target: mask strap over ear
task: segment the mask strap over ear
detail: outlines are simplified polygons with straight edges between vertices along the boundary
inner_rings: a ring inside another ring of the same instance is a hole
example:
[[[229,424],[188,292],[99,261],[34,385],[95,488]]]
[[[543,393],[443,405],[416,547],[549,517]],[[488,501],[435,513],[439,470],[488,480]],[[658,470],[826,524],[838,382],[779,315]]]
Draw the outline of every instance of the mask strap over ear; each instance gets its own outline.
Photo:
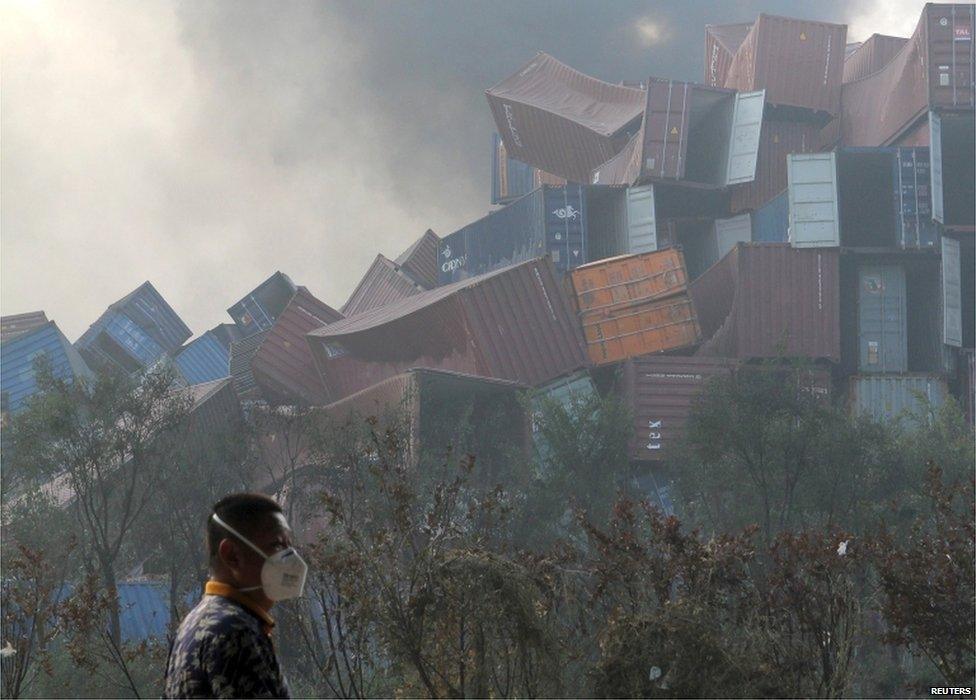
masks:
[[[265,559],[269,556],[266,554],[259,548],[235,529],[226,523],[215,513],[213,513],[212,518],[216,523],[225,529],[250,547]]]

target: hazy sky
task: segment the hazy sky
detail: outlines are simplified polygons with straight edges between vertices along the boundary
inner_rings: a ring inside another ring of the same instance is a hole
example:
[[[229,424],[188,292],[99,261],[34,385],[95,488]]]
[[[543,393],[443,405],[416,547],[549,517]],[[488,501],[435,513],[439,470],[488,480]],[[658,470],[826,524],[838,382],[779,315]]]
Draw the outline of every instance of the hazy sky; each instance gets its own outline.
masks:
[[[149,278],[196,333],[229,319],[224,309],[277,269],[339,308],[377,253],[393,257],[429,227],[445,235],[489,210],[491,118],[483,92],[541,50],[589,74],[611,81],[659,76],[701,81],[704,24],[751,21],[759,11],[849,23],[849,42],[876,32],[909,35],[924,3],[919,0],[700,1],[600,0],[595,2],[543,0],[347,2],[49,2],[7,0],[0,5],[0,127],[2,216],[0,234],[0,304],[4,315],[43,308],[74,341],[107,305]]]

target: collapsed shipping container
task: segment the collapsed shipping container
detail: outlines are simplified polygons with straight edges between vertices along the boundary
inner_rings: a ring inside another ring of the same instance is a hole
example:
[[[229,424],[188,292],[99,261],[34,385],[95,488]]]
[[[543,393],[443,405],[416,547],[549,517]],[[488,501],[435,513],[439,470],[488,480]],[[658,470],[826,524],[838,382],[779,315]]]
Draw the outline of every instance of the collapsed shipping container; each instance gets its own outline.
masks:
[[[678,248],[669,248],[656,252],[612,258],[576,268],[571,275],[571,283],[590,361],[595,365],[604,365],[642,354],[685,348],[695,344],[701,337],[693,305],[687,294],[688,278],[682,253]]]
[[[841,25],[760,14],[739,46],[729,66],[724,87],[747,91],[765,90],[767,103],[776,107],[799,108],[791,113],[802,119],[806,110],[810,112],[808,119],[818,119],[822,122],[839,113],[846,37],[846,25]]]
[[[914,33],[893,58],[879,71],[843,86],[840,121],[840,140],[844,146],[884,146],[896,142],[903,134],[916,128],[929,110],[971,110],[975,107],[973,35],[975,10],[973,4],[940,4],[930,3],[925,5]]]
[[[845,57],[843,68],[843,84],[849,83],[874,74],[886,66],[902,49],[908,41],[907,38],[884,35],[875,33],[863,42],[859,43],[853,51]]]
[[[28,400],[39,390],[34,362],[43,356],[48,363],[55,379],[71,382],[80,377],[89,378],[91,373],[78,351],[68,341],[52,320],[7,337],[0,345],[0,390],[3,402],[3,411],[16,414],[26,409]]]
[[[919,374],[854,376],[850,378],[848,390],[848,404],[852,415],[865,415],[882,422],[896,422],[908,429],[916,429],[928,424],[945,402],[949,394],[945,381],[939,376]]]
[[[747,359],[752,358],[799,357],[840,361],[839,255],[836,250],[822,249],[806,250],[775,243],[741,243],[689,286],[704,339],[696,355]]]
[[[511,380],[534,386],[587,365],[579,329],[564,292],[557,281],[551,260],[537,259],[408,297],[399,302],[333,323],[307,335],[318,370],[336,401],[413,367],[425,367]]]
[[[566,180],[540,170],[509,156],[503,141],[497,132],[492,135],[492,164],[491,205],[506,204],[528,194],[542,185],[551,185],[560,186],[566,184]]]
[[[110,306],[74,344],[92,369],[119,370],[130,373],[148,368],[166,353],[174,353],[193,334],[150,282],[145,282],[132,292]]]
[[[251,364],[251,360],[261,345],[265,337],[270,333],[270,329],[243,338],[233,343],[230,348],[229,365],[230,375],[235,392],[241,401],[258,401],[262,399],[260,389],[255,380]]]
[[[439,466],[447,455],[474,455],[477,472],[491,479],[499,474],[495,469],[514,457],[525,459],[529,445],[528,423],[522,397],[527,387],[515,382],[427,368],[413,368],[324,407],[322,411],[340,425],[375,417],[380,431],[402,428],[411,459],[421,459],[422,452],[436,460],[434,466]]]
[[[871,148],[867,149],[843,149],[835,152],[818,154],[791,154],[788,161],[790,242],[796,247],[905,248],[935,249],[938,242],[938,227],[932,220],[932,202],[930,194],[929,148]]]
[[[647,181],[679,181],[685,184],[719,188],[752,180],[755,176],[764,104],[764,91],[739,92],[654,77],[648,79],[644,117],[639,130],[619,153],[593,169],[588,180],[591,184],[630,185]]]
[[[580,73],[544,53],[539,53],[523,67],[485,92],[498,130],[511,157],[572,182],[587,183],[592,170],[618,153],[638,127],[645,100],[644,91],[619,85],[613,85]]]
[[[948,296],[953,297],[948,309],[944,301],[947,295],[940,257],[935,255],[879,253],[849,253],[842,256],[839,288],[842,349],[841,367],[844,374],[899,372],[947,373],[953,370],[954,360],[946,342],[946,326],[958,327],[960,323],[959,284],[948,290]],[[946,323],[947,314],[951,321]]]
[[[380,254],[376,258],[341,309],[342,316],[350,316],[384,306],[421,292],[425,289],[412,278],[398,265]]]
[[[393,261],[412,279],[426,289],[430,289],[436,286],[438,277],[437,269],[438,265],[437,258],[438,248],[440,237],[429,229]]]
[[[740,23],[720,25],[706,25],[705,30],[704,84],[711,87],[725,88],[729,68],[736,53],[752,27],[752,23]]]
[[[296,291],[297,287],[288,276],[280,272],[276,272],[266,280],[227,310],[228,313],[241,330],[243,336],[249,337],[258,332],[270,329],[278,315],[282,312]]]
[[[10,315],[0,318],[0,343],[5,342],[12,339],[18,335],[35,329],[49,322],[44,311],[40,311]]]
[[[306,334],[341,319],[343,315],[314,297],[307,288],[300,286],[293,297],[264,337],[250,360],[252,375],[264,398],[274,404],[297,405],[321,405],[328,402],[329,396],[328,388],[323,385],[314,363],[306,338]]]

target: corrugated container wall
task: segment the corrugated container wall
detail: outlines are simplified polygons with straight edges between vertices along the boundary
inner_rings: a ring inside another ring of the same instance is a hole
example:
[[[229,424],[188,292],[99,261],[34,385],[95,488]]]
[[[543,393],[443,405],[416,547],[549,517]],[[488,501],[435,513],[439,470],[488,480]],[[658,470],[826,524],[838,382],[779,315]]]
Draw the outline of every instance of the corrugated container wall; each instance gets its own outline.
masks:
[[[22,333],[0,344],[0,389],[3,395],[4,410],[15,414],[25,409],[27,400],[38,391],[34,361],[40,357],[46,357],[55,378],[71,382],[78,377],[89,377],[90,372],[76,349],[69,343],[53,321]]]
[[[229,361],[231,378],[233,382],[234,389],[240,400],[256,400],[261,398],[260,391],[253,374],[250,361],[271,329],[243,338],[231,344]]]
[[[383,306],[424,291],[423,287],[418,284],[396,264],[380,254],[374,261],[341,309],[343,316],[350,316]]]
[[[846,146],[885,146],[897,141],[905,132],[916,128],[916,123],[930,109],[972,109],[975,105],[973,35],[975,11],[972,4],[930,4],[925,6],[915,31],[898,53],[877,73],[843,85],[841,119],[841,143]]]
[[[436,233],[429,229],[393,261],[400,266],[402,270],[425,289],[431,289],[437,285],[437,272],[438,264],[437,259],[438,247],[440,239]]]
[[[859,368],[861,372],[907,372],[907,294],[904,268],[896,265],[864,265],[859,270],[858,324]]]
[[[754,213],[752,217],[753,228],[752,241],[757,242],[787,242],[789,225],[789,208],[788,191],[784,189],[781,193],[771,199]]]
[[[849,83],[871,75],[880,70],[889,63],[906,44],[909,39],[902,37],[897,37],[879,34],[873,34],[867,40],[863,42],[845,59],[843,73],[843,83]]]
[[[787,156],[792,153],[812,153],[820,151],[820,137],[817,125],[801,122],[764,119],[759,142],[756,172],[756,178],[751,182],[731,186],[730,210],[734,213],[757,210],[787,188]]]
[[[698,351],[698,355],[742,358],[803,357],[836,361],[840,359],[839,288],[839,256],[836,250],[805,250],[774,243],[740,244],[724,258],[691,284],[690,290],[705,339]]]
[[[930,420],[933,412],[938,410],[945,402],[949,392],[945,383],[940,377],[928,375],[873,375],[852,377],[850,381],[850,409],[856,415],[866,415],[883,422],[899,421],[906,428],[919,428]]]
[[[120,312],[147,333],[168,353],[175,352],[192,335],[191,331],[151,283],[147,281],[121,300],[113,304],[108,308]]]
[[[227,310],[246,338],[258,332],[270,329],[278,315],[284,310],[297,288],[288,276],[280,272],[276,272],[247,295]]]
[[[766,102],[773,106],[798,108],[819,114],[822,122],[828,117],[839,114],[847,26],[760,14],[734,56],[724,87],[742,90],[766,90]]]
[[[327,402],[329,394],[316,369],[306,338],[306,334],[341,319],[342,315],[316,298],[304,287],[299,287],[295,295],[281,314],[251,359],[252,374],[266,399],[276,403],[290,404],[320,405]]]
[[[439,249],[439,284],[449,284],[548,254],[559,272],[564,273],[587,261],[586,200],[584,186],[568,185],[563,187],[543,187],[441,239]]]
[[[721,25],[706,25],[705,31],[704,84],[713,87],[725,87],[728,71],[735,54],[752,27],[752,23],[740,23]]]
[[[5,316],[0,319],[0,344],[21,334],[39,327],[47,323],[48,319],[43,311],[38,311]]]
[[[149,367],[165,354],[163,347],[147,332],[119,311],[108,310],[82,335],[75,345],[90,367],[109,370],[121,370],[127,373],[135,372]]]
[[[535,167],[576,183],[589,183],[590,171],[611,158],[623,148],[630,136],[626,131],[629,126],[636,132],[645,101],[644,91],[607,83],[578,72],[544,53],[540,53],[512,75],[485,92],[497,127],[510,156]]]
[[[425,292],[385,307],[340,321],[307,335],[317,364],[326,385],[337,400],[413,367],[428,367],[516,381],[533,386],[587,365],[579,329],[550,260],[538,259]]]
[[[175,364],[179,371],[190,385],[208,382],[229,376],[229,347],[225,347],[214,331],[208,331],[188,344],[176,355]]]

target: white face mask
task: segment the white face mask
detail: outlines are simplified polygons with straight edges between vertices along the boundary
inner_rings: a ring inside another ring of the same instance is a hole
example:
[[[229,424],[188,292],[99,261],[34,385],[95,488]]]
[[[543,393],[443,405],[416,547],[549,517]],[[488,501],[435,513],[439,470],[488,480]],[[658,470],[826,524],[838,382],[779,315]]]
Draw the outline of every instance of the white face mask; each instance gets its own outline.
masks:
[[[254,550],[264,558],[261,576],[262,585],[238,590],[244,592],[262,589],[267,597],[274,601],[280,601],[300,597],[303,592],[308,566],[292,546],[268,556],[252,542],[222,520],[216,513],[211,517],[218,524]]]

